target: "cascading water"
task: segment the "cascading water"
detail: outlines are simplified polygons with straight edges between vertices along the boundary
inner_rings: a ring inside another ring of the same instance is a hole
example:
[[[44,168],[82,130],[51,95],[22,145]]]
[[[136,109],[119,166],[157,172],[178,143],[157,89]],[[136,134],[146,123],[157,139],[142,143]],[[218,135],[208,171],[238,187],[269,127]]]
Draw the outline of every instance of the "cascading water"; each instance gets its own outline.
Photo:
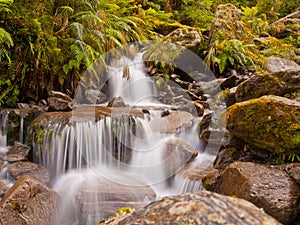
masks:
[[[153,82],[150,78],[145,75],[145,70],[142,57],[143,53],[139,53],[132,59],[126,56],[121,57],[119,60],[114,60],[109,67],[108,79],[110,90],[111,97],[120,96],[125,100],[125,102],[131,105],[144,105],[151,104],[153,105],[154,101],[155,91],[154,87]]]
[[[5,110],[1,110],[0,113],[0,146],[5,147],[3,146],[7,146],[7,130],[8,116],[8,112]]]
[[[161,111],[156,109],[156,106],[165,107],[172,113],[171,107],[155,103],[155,94],[154,82],[146,76],[141,53],[139,53],[132,59],[123,55],[118,61],[112,61],[109,67],[108,80],[110,88],[110,97],[121,96],[128,103],[143,108],[147,104],[147,110],[143,110],[142,116],[129,113],[120,115],[112,108],[111,115],[95,119],[92,111],[91,118],[81,120],[77,118],[68,118],[66,122],[50,123],[45,127],[39,128],[35,131],[38,137],[33,145],[35,153],[35,160],[48,168],[51,175],[53,188],[60,193],[63,197],[57,223],[61,225],[94,224],[110,215],[120,207],[139,207],[155,199],[154,189],[157,196],[172,195],[201,189],[201,183],[197,181],[190,183],[188,179],[175,177],[176,173],[186,164],[190,158],[185,158],[185,153],[178,154],[177,145],[170,151],[168,143],[181,139],[189,144],[200,153],[203,151],[203,144],[197,137],[196,122],[191,128],[181,129],[174,133],[157,131],[157,118],[161,118]],[[210,161],[210,156],[203,153],[198,156],[192,164],[194,168],[204,160]],[[161,119],[158,126],[165,126]],[[172,163],[175,158],[176,163]]]

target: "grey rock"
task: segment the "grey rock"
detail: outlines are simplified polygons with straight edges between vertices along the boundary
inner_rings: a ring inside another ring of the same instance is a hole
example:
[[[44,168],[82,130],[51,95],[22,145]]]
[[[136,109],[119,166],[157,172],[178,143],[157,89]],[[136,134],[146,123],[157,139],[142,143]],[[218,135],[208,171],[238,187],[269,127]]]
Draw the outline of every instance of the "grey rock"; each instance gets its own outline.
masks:
[[[300,70],[300,64],[299,66],[296,62],[289,60],[277,57],[271,56],[272,57],[268,57],[268,70],[272,73],[284,71],[289,70]]]

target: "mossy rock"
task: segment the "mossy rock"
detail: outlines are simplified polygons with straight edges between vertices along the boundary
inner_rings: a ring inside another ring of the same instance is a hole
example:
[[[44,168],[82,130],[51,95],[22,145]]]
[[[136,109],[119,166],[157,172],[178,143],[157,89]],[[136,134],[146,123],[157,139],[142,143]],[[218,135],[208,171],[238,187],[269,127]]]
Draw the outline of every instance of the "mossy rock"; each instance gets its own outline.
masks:
[[[267,150],[274,153],[283,154],[300,153],[300,102],[294,101],[283,97],[267,95],[260,98],[250,100],[235,104],[229,108],[226,113],[227,129],[235,136],[259,148]]]
[[[260,97],[266,95],[272,95],[283,96],[290,95],[300,90],[300,81],[299,83],[300,75],[300,70],[290,70],[286,71],[282,71],[271,74],[261,75],[254,76],[242,83],[238,86],[235,94],[235,98],[236,102],[239,102],[251,99]]]

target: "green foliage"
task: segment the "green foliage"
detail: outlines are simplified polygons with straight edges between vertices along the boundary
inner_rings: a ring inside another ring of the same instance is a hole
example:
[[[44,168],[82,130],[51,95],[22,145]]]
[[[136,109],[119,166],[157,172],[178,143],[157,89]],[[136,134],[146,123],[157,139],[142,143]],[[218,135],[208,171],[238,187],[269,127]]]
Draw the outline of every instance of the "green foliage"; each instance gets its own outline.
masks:
[[[274,154],[273,157],[274,162],[279,165],[284,164],[299,162],[300,162],[300,155],[295,153],[292,153],[288,155],[288,156],[284,154],[285,155],[281,154]]]
[[[283,17],[287,15],[292,12],[298,8],[299,8],[299,0],[290,0],[286,1],[278,0],[261,0],[263,1],[258,1],[256,6],[257,6],[258,11],[259,15],[265,15],[266,19],[267,19],[272,22],[273,22],[279,18],[279,17]]]
[[[216,67],[221,74],[224,71],[226,67],[232,67],[236,69],[240,69],[249,66],[254,66],[253,58],[253,54],[250,50],[251,45],[244,45],[241,41],[234,39],[229,40],[225,40],[221,41],[217,40],[213,43],[208,51],[206,58],[205,56],[205,61],[209,67],[212,67],[215,71]]]
[[[12,5],[11,14],[1,14],[0,19],[6,21],[0,31],[1,82],[2,82],[0,99],[1,105],[10,105],[16,102],[18,96],[21,101],[31,99],[36,101],[47,97],[47,93],[51,90],[60,90],[71,94],[75,92],[76,84],[85,70],[89,69],[95,73],[91,64],[96,60],[102,57],[104,53],[111,49],[132,41],[138,41],[147,37],[151,33],[142,18],[132,15],[133,1],[111,0],[96,1],[76,0],[52,1],[39,0],[26,2],[19,1]],[[20,91],[25,95],[19,96]],[[0,2],[11,2],[6,0]]]
[[[258,35],[268,30],[269,26],[268,22],[261,18],[257,17],[258,13],[258,11],[257,7],[253,7],[249,8],[250,7],[245,7],[241,6],[241,7],[243,11],[243,20],[247,25],[249,28],[253,33],[254,34]]]
[[[11,12],[11,10],[9,8],[10,6],[13,2],[13,0],[0,0],[0,12]]]
[[[214,17],[214,12],[213,14],[212,7],[213,1],[211,0],[183,0],[182,3],[180,10],[178,10],[174,11],[174,15],[175,19],[179,21],[183,24],[185,24],[191,26],[202,28],[208,30],[212,21]]]
[[[117,212],[116,211],[115,216],[124,215],[128,214],[134,211],[135,211],[135,209],[130,207],[121,207],[123,208],[119,208]],[[110,216],[108,219],[100,221],[98,224],[101,225],[99,224],[103,224],[109,220],[113,218],[114,218],[114,216]]]
[[[295,56],[294,50],[295,48],[291,42],[296,42],[296,40],[295,39],[291,37],[284,40],[281,40],[274,37],[269,37],[265,39],[264,44],[266,47],[262,53],[265,57],[274,56],[283,57],[289,59],[293,59]]]

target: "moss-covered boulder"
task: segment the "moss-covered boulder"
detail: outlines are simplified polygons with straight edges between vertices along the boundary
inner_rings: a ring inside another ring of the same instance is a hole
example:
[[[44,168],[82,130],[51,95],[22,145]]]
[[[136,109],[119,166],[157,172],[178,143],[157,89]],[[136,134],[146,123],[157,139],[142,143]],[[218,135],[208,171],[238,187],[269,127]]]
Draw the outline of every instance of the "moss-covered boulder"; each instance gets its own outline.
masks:
[[[288,70],[286,71],[282,71],[271,74],[262,75],[258,75],[254,76],[240,84],[239,84],[235,93],[235,98],[237,102],[239,102],[251,99],[260,97],[266,95],[274,95],[283,96],[288,94],[292,94],[300,90],[300,70]]]
[[[259,98],[250,100],[235,104],[229,108],[226,113],[226,128],[235,136],[259,148],[269,150],[267,151],[278,153],[293,153],[300,154],[300,102],[299,102],[282,97],[269,95]]]

